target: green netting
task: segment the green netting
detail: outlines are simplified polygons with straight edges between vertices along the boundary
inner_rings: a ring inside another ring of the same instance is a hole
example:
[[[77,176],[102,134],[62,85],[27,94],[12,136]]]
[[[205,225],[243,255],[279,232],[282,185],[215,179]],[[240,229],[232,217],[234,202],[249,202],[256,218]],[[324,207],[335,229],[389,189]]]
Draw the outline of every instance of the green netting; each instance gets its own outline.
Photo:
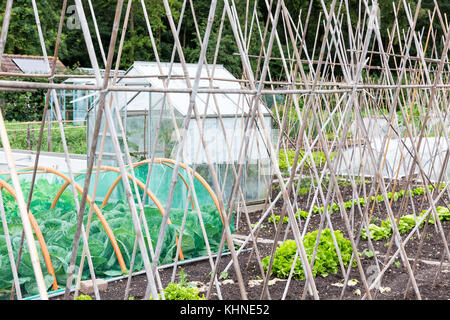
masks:
[[[173,172],[172,164],[167,164],[153,163],[150,180],[151,190],[160,201],[164,204],[166,203],[169,195],[170,183]],[[184,209],[187,201],[188,201],[188,187],[190,184],[187,170],[180,168],[174,195],[172,203],[172,207],[175,208]],[[200,181],[200,180],[192,176],[196,198],[200,207],[207,206],[214,206],[214,203],[210,193]],[[136,178],[143,182],[145,184],[149,168],[149,164],[145,164],[134,169]],[[142,190],[140,190],[142,196]]]
[[[31,209],[46,242],[58,283],[61,287],[65,286],[76,226],[77,214],[70,184],[62,194],[54,209],[50,209],[54,198],[66,181],[62,178],[50,173],[38,173],[33,193]],[[107,204],[100,210],[112,231],[117,242],[127,269],[130,265],[135,238],[134,226],[128,204],[125,200],[122,181],[120,180]],[[89,247],[97,277],[109,277],[123,274],[113,247],[103,225],[95,213],[93,212],[89,235]],[[176,253],[176,239],[180,234],[188,193],[183,178],[189,184],[186,170],[181,168],[175,191],[170,217],[171,224],[168,225],[163,244],[159,264],[173,263]],[[221,217],[208,191],[198,180],[194,178],[195,192],[198,198],[199,207],[211,249],[213,253],[217,252],[223,228]],[[190,200],[181,245],[184,260],[207,255],[207,249],[201,228],[197,209],[193,210]],[[17,257],[22,233],[22,223],[15,199],[3,188],[2,194],[11,239],[15,257]],[[149,187],[165,208],[173,169],[162,164],[154,163]],[[8,298],[13,279],[2,225],[0,223],[0,298]],[[20,282],[24,295],[32,295],[37,293],[36,283],[27,247],[25,243],[19,270]],[[153,247],[155,248],[163,216],[152,200],[145,203],[145,216]],[[95,203],[100,207],[113,182],[121,176],[117,172],[101,170]],[[19,174],[23,192],[26,200],[30,189],[31,174]],[[39,243],[36,241],[41,261],[41,265],[49,290],[54,279],[47,271]],[[146,164],[135,169],[135,176],[145,185],[149,165]],[[134,271],[143,269],[143,263],[139,251],[135,260]],[[76,182],[82,187],[84,183],[85,174],[77,174]],[[89,269],[85,261],[82,279],[90,278]],[[88,217],[89,203],[85,211],[84,222],[86,227]],[[82,246],[79,246],[77,263],[81,262]],[[95,176],[93,175],[90,188],[91,194]],[[6,175],[0,179],[10,183]],[[143,190],[139,190],[139,197],[143,196]],[[75,276],[79,273],[76,269]]]

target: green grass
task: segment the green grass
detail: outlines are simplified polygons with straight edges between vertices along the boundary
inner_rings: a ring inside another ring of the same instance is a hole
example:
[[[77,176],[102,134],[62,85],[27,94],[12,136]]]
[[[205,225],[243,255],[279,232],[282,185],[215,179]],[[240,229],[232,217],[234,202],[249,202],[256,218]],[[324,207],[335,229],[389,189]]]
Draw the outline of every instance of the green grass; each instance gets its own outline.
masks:
[[[11,122],[7,122],[6,127],[11,146],[12,149],[27,150],[30,144],[30,150],[37,150],[37,146],[39,137],[40,123],[34,123],[29,125],[30,132],[28,135],[28,125],[23,123]],[[87,151],[86,126],[76,126],[69,124],[64,124],[64,131],[69,152],[75,154],[86,154]],[[51,152],[63,152],[63,149],[61,136],[58,123],[52,124],[51,137]],[[47,142],[47,125],[45,125],[41,147],[41,151],[48,151]],[[2,143],[0,141],[0,147],[3,147]]]

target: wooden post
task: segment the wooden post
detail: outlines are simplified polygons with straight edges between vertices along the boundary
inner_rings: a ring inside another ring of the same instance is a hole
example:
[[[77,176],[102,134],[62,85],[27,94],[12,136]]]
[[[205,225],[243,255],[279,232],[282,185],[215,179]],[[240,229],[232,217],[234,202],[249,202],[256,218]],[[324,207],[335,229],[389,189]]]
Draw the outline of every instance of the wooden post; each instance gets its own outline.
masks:
[[[39,293],[42,300],[48,300],[47,290],[39,261],[39,257],[34,239],[33,233],[28,215],[27,208],[22,191],[16,169],[15,164],[4,121],[3,116],[0,111],[0,134],[4,152],[5,152],[12,183],[16,194],[19,211],[21,218],[26,241],[29,249],[31,261],[36,280]]]
[[[28,122],[27,127],[27,150],[31,150],[31,140],[30,129],[30,125]]]

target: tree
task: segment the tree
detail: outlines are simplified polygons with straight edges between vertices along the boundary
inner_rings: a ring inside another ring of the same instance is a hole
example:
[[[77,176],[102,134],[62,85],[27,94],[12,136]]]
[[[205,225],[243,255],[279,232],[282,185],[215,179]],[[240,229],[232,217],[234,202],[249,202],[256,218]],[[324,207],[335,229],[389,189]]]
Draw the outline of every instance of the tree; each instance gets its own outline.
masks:
[[[5,53],[11,53],[29,55],[42,55],[42,51],[37,30],[35,16],[33,10],[31,1],[25,0],[15,0],[13,5]],[[59,1],[49,0],[41,0],[37,2],[38,12],[46,47],[48,54],[53,53],[58,27],[61,7]],[[68,52],[65,40],[67,36],[62,34],[59,52],[61,57],[67,56]],[[0,13],[0,23],[3,23],[4,11],[4,7]]]
[[[39,42],[31,1],[27,0],[15,0],[14,4],[6,52],[20,54],[41,55],[42,51]],[[130,19],[123,49],[120,68],[126,70],[136,60],[155,61],[155,59],[142,7],[141,1],[137,0],[132,3]],[[156,42],[158,53],[162,61],[169,61],[173,48],[173,36],[166,17],[163,0],[145,0],[149,19]],[[61,40],[59,57],[67,67],[78,65],[85,67],[91,66],[81,28],[68,28],[68,20],[74,17],[68,10]],[[39,0],[37,3],[42,27],[49,54],[53,52],[63,0]],[[221,40],[221,46],[217,61],[238,76],[242,74],[242,67],[235,40],[227,16]],[[117,0],[96,0],[92,1],[104,50],[106,54],[109,44]],[[185,57],[188,62],[196,62],[200,48],[189,0],[187,6],[180,35]],[[322,40],[324,16],[321,1],[315,0],[312,4],[306,40],[310,56],[314,44],[317,27],[320,27],[318,42],[319,47]],[[272,2],[267,0],[235,0],[241,25],[244,30],[247,5],[250,21],[255,2],[262,29],[264,29],[268,15],[266,4]],[[384,45],[388,43],[388,31],[392,30],[394,8],[391,0],[378,0],[380,11],[381,32]],[[223,1],[219,1],[208,49],[207,60],[212,62],[219,33],[219,27],[224,5]],[[197,21],[202,37],[206,26],[209,12],[210,0],[194,0],[193,2]],[[284,0],[293,20],[296,22],[301,11],[301,20],[304,25],[310,2],[303,0]],[[428,10],[434,10],[434,0],[423,0],[416,31],[429,27]],[[366,13],[361,0],[347,0],[349,7],[349,13],[352,26],[356,28],[358,15]],[[249,55],[260,55],[261,41],[256,25],[254,25],[252,41],[250,42]],[[176,25],[179,18],[183,0],[168,0]],[[410,28],[403,7],[398,16],[400,30]],[[292,48],[286,48],[286,44],[291,42],[284,39],[284,29],[280,21],[278,30],[283,46],[283,50],[292,52]],[[83,1],[84,9],[90,28],[94,30],[93,20],[87,2]],[[450,3],[446,1],[438,1],[442,16],[450,13]],[[100,67],[104,67],[95,33],[91,32]],[[270,66],[274,73],[282,74],[282,67],[280,61],[272,60]],[[438,31],[438,40],[443,34],[443,29],[436,14],[433,27]],[[347,18],[345,14],[342,31],[345,39],[348,39]],[[335,13],[341,5],[341,13],[345,13],[344,1],[337,1]],[[278,45],[273,47],[273,56],[280,56]],[[257,59],[250,58],[253,69],[257,69]],[[394,52],[399,52],[398,40],[394,39]],[[416,1],[406,0],[415,12]],[[438,53],[441,52],[443,44],[437,40]],[[332,0],[323,0],[328,10]],[[4,11],[0,11],[0,22],[3,20]],[[123,22],[127,0],[121,17]],[[316,56],[310,58],[316,58],[320,50],[316,49]],[[68,1],[69,7],[73,5],[73,1]],[[275,12],[274,4],[271,13]],[[0,4],[0,10],[5,9]],[[322,18],[319,22],[319,14]],[[413,45],[412,55],[415,49]]]

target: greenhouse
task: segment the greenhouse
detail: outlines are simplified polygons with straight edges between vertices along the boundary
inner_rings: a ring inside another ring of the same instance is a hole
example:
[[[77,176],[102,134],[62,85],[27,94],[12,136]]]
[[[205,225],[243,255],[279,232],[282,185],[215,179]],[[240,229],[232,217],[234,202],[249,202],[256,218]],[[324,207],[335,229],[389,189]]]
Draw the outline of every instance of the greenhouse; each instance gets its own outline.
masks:
[[[230,163],[237,164],[242,160],[245,167],[245,173],[242,177],[242,186],[246,183],[245,201],[249,203],[261,201],[266,198],[269,184],[270,164],[265,138],[260,128],[261,124],[259,120],[251,136],[250,149],[246,151],[246,157],[240,160],[239,155],[244,144],[245,128],[245,120],[249,113],[250,105],[249,97],[241,93],[233,94],[233,90],[239,90],[241,86],[235,77],[221,65],[211,66],[203,66],[199,87],[219,89],[229,93],[213,94],[198,94],[196,98],[196,107],[201,118],[199,122],[193,117],[185,135],[186,141],[183,150],[183,162],[190,166],[196,164],[195,169],[213,186],[211,174],[207,164],[207,155],[212,163],[220,185],[224,185],[223,193],[226,200],[229,196],[234,177]],[[117,86],[126,86],[136,90],[143,88],[164,87],[164,77],[158,76],[160,72],[168,76],[166,87],[175,91],[167,93],[137,91],[115,92],[107,98],[114,100],[114,112],[119,112],[126,136],[130,154],[137,160],[149,159],[153,157],[174,159],[177,151],[179,131],[177,131],[186,116],[189,105],[189,93],[176,92],[176,89],[187,89],[186,81],[182,77],[186,70],[190,77],[195,77],[196,65],[187,64],[185,70],[178,64],[147,62],[135,62],[125,74],[127,76],[117,80]],[[116,158],[110,138],[105,137],[102,163],[114,166],[117,165]],[[97,105],[95,101],[87,105],[88,149],[96,119]],[[272,116],[262,103],[259,107],[270,135],[272,136]],[[214,81],[207,80],[210,72],[214,72]],[[104,121],[99,136],[101,142],[104,126]],[[120,131],[118,140],[122,139]],[[205,151],[206,147],[208,151],[208,156]],[[200,134],[199,127],[203,130]]]

